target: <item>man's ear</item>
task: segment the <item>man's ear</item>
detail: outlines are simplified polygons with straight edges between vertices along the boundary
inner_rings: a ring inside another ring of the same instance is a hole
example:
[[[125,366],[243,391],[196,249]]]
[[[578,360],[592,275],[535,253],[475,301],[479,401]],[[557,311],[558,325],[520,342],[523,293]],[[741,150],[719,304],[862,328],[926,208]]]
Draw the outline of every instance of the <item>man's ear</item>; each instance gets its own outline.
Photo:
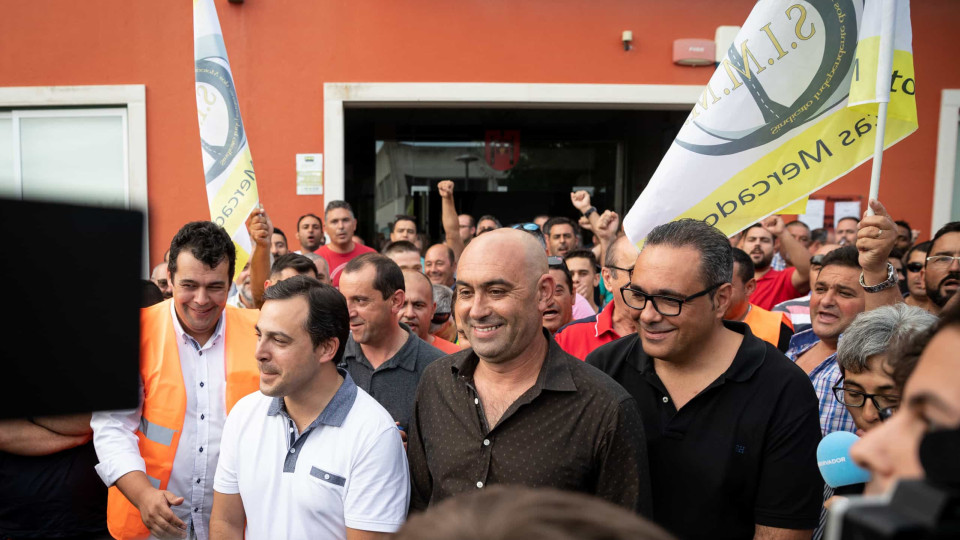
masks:
[[[555,292],[556,284],[554,277],[550,273],[545,273],[539,278],[537,285],[537,299],[538,309],[542,312],[547,309],[547,308],[553,300],[554,290]]]
[[[272,284],[271,280],[267,279],[264,283],[264,290],[268,289]]]
[[[399,289],[393,293],[390,298],[390,303],[391,311],[394,315],[398,314],[402,310],[405,299],[405,293],[403,289]]]
[[[718,319],[722,319],[731,305],[733,294],[733,288],[731,283],[723,283],[714,293],[714,308],[715,314]]]
[[[597,287],[599,284],[600,278],[600,274],[595,274],[594,277],[592,285],[593,287]]]
[[[756,279],[752,277],[744,285],[744,290],[745,294],[748,299],[753,293],[756,289]]]
[[[600,276],[603,281],[604,285],[607,290],[615,293],[612,289],[612,279],[611,270],[605,267],[604,266],[601,270]]]
[[[332,361],[336,354],[339,347],[339,339],[335,337],[332,337],[323,341],[314,349],[314,355],[320,364]]]

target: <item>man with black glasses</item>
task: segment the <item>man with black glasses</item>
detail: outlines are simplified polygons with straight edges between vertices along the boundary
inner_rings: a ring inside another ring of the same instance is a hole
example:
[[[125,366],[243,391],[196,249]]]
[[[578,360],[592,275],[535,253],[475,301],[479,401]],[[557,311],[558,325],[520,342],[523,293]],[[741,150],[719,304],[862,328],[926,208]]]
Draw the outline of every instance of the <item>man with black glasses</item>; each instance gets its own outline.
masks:
[[[647,438],[654,503],[654,521],[681,538],[748,538],[809,539],[818,522],[823,485],[816,467],[816,447],[820,440],[817,399],[808,380],[775,347],[755,337],[743,323],[722,320],[731,302],[733,261],[728,240],[716,229],[700,221],[686,219],[662,225],[651,231],[633,269],[630,283],[617,290],[636,322],[638,334],[604,345],[588,356],[586,361],[609,374],[634,396],[640,409]]]
[[[904,258],[905,275],[908,293],[903,300],[908,305],[918,307],[936,315],[939,311],[939,307],[927,296],[924,278],[924,267],[931,242],[927,241],[912,246]]]

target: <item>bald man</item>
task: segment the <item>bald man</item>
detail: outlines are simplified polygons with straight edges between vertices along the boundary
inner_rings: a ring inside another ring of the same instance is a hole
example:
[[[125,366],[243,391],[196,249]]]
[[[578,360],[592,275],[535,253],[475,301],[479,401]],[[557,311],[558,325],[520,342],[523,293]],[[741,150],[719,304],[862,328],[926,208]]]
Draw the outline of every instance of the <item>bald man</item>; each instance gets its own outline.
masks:
[[[403,306],[400,312],[400,321],[408,326],[413,333],[429,344],[447,354],[457,353],[461,349],[454,343],[430,334],[431,321],[435,313],[437,305],[433,295],[433,285],[427,276],[421,272],[409,269],[403,269],[403,274],[405,285],[405,293]]]
[[[455,311],[472,348],[437,360],[424,371],[414,405],[408,451],[412,482],[412,509],[421,509],[457,494],[500,483],[555,488],[594,495],[649,516],[651,505],[645,438],[636,403],[619,385],[562,350],[542,327],[540,314],[551,304],[556,282],[549,272],[544,249],[533,236],[515,229],[497,229],[475,238],[465,249],[458,264]]]
[[[165,300],[172,297],[172,285],[169,279],[168,266],[166,262],[154,266],[151,276],[151,280],[160,290]]]

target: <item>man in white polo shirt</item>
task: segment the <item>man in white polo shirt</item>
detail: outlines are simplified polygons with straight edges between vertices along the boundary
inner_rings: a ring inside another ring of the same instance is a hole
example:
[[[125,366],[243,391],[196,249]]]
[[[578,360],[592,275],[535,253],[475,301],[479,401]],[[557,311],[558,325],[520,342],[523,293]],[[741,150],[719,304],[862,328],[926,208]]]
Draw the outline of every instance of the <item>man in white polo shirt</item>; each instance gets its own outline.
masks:
[[[349,374],[336,368],[347,341],[349,317],[345,300],[336,289],[304,276],[296,276],[273,285],[266,292],[257,327],[258,343],[256,353],[260,371],[260,391],[239,400],[226,421],[214,485],[214,501],[211,519],[211,539],[303,539],[314,538],[358,540],[385,538],[399,529],[405,519],[410,497],[408,464],[399,433],[390,414],[354,383]]]

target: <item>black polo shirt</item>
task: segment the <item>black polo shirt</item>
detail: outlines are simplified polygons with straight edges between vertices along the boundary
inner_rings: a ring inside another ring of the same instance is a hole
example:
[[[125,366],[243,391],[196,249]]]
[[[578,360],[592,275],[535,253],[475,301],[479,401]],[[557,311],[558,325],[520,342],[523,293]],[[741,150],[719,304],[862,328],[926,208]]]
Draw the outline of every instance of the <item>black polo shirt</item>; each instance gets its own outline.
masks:
[[[586,361],[611,375],[633,395],[641,411],[648,447],[653,497],[654,521],[683,539],[753,539],[756,524],[787,529],[816,529],[823,497],[823,484],[816,462],[816,450],[820,440],[818,398],[805,373],[771,345],[755,337],[744,323],[724,321],[724,326],[745,336],[729,369],[678,411],[656,372],[653,360],[643,352],[640,337],[634,334],[602,346],[589,355]]]
[[[509,406],[496,426],[487,425],[482,403],[473,383],[475,370],[480,360],[471,348],[435,361],[425,370],[418,388],[411,426],[408,451],[412,482],[411,509],[420,510],[460,493],[474,491],[495,484],[516,484],[532,487],[549,487],[592,494],[648,516],[651,508],[647,463],[642,425],[634,400],[625,390],[604,374],[563,351],[545,330],[542,335],[549,345],[537,382]]]

